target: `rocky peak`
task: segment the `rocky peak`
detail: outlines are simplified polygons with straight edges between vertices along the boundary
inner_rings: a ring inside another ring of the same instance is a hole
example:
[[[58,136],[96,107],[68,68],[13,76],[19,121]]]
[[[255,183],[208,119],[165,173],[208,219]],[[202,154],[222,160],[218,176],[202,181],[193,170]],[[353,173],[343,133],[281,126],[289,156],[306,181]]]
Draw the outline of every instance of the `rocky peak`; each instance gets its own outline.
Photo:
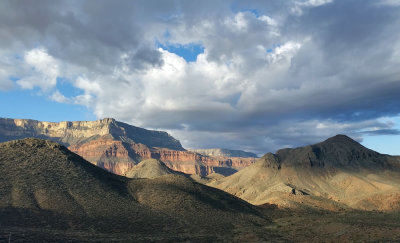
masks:
[[[254,166],[267,168],[278,169],[278,171],[281,167],[281,163],[279,157],[272,153],[267,153],[259,159],[257,161]]]
[[[349,168],[356,169],[365,168],[369,169],[386,167],[390,166],[387,162],[387,157],[376,152],[366,148],[357,142],[345,135],[337,135],[319,143],[299,148],[278,150],[276,155],[282,162],[282,166],[299,167],[305,168],[309,167],[318,168]]]
[[[345,147],[343,146],[349,147],[361,149],[366,149],[366,148],[356,141],[345,135],[339,134],[334,136],[333,136],[318,144],[322,146],[340,146]]]

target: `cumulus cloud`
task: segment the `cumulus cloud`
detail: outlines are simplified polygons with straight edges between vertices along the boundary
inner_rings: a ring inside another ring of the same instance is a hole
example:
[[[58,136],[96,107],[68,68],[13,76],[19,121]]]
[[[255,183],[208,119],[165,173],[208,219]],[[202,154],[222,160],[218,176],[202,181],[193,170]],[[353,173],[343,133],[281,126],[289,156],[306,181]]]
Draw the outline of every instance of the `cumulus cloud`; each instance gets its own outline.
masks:
[[[338,133],[346,133],[361,141],[364,135],[379,134],[398,134],[394,124],[380,118],[397,116],[400,112],[400,69],[400,16],[397,1],[387,1],[383,4],[362,0],[255,1],[203,1],[197,4],[187,1],[119,1],[111,3],[107,1],[37,1],[27,4],[16,1],[4,1],[0,3],[0,50],[7,53],[8,61],[0,60],[6,68],[0,68],[0,89],[5,89],[12,84],[8,77],[15,76],[20,78],[16,83],[24,89],[39,88],[55,101],[83,105],[91,109],[98,118],[112,117],[135,125],[169,131],[187,147],[228,147],[261,153],[288,146],[295,146],[316,142]],[[179,47],[196,43],[205,49],[194,62],[162,48],[172,43]],[[74,97],[68,97],[55,87],[60,76],[83,93]]]
[[[32,73],[28,76],[24,77],[16,82],[24,89],[33,89],[34,87],[38,87],[45,91],[49,90],[55,86],[57,82],[57,78],[59,75],[59,67],[56,60],[51,56],[47,54],[46,50],[40,48],[36,48],[26,52],[24,56],[24,60],[27,65],[32,69]]]

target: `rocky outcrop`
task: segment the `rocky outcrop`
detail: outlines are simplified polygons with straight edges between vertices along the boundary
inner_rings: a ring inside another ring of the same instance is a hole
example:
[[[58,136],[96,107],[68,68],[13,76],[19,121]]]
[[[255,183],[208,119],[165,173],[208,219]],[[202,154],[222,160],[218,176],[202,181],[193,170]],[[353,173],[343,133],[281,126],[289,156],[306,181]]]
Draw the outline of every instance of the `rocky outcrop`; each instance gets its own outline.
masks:
[[[190,149],[190,151],[198,153],[204,155],[208,156],[231,157],[254,158],[258,157],[257,155],[253,153],[240,150],[234,150],[219,148],[214,148],[210,149]]]
[[[122,175],[139,163],[143,160],[152,159],[157,159],[163,162],[171,169],[189,174],[196,174],[204,176],[214,172],[214,168],[221,168],[226,173],[230,174],[247,166],[254,162],[254,158],[222,157],[216,157],[206,156],[193,152],[187,151],[181,146],[180,142],[165,132],[148,130],[117,121],[111,118],[107,118],[95,121],[51,122],[43,122],[34,120],[22,119],[6,119],[0,118],[0,141],[5,141],[29,137],[43,138],[52,140],[67,146],[69,150],[73,151],[92,163],[98,166],[116,174]]]

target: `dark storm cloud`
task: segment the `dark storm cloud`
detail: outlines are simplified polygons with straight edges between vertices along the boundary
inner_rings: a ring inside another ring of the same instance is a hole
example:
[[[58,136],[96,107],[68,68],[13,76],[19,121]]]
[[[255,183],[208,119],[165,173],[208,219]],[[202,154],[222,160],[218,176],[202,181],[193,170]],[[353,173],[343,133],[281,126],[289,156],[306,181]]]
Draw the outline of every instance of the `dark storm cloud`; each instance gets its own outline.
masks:
[[[141,18],[146,15],[138,2],[127,1],[24,1],[2,1],[0,8],[0,22],[2,27],[0,32],[2,48],[14,45],[28,49],[38,46],[44,46],[50,55],[72,64],[85,67],[89,70],[99,72],[110,72],[120,60],[120,56],[128,51],[134,53],[135,62],[158,64],[162,63],[158,51],[153,48],[143,47],[152,44],[143,38],[146,21],[141,22]]]

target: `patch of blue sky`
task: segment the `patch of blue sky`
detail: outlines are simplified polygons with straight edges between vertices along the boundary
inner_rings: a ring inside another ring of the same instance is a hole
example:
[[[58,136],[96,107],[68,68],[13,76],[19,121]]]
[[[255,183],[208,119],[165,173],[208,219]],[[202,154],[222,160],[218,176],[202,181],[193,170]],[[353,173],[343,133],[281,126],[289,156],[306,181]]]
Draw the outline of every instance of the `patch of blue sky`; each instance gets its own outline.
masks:
[[[163,38],[167,39],[171,37],[171,34],[168,29],[163,33]]]
[[[17,89],[9,91],[0,91],[0,103],[3,104],[0,110],[0,117],[11,118],[32,119],[44,121],[56,121],[54,122],[63,121],[86,120],[95,120],[96,118],[90,110],[83,106],[79,105],[58,103],[38,94],[38,90],[26,90]]]
[[[8,77],[10,81],[16,82],[16,81],[20,80],[20,78],[16,76],[10,76]]]
[[[161,48],[177,55],[183,58],[188,62],[194,62],[197,60],[197,56],[202,53],[204,53],[204,48],[201,44],[197,43],[182,44],[176,43],[168,43],[170,42],[164,43],[156,42],[156,45]]]
[[[60,77],[58,77],[57,79],[57,83],[56,87],[58,91],[66,97],[69,98],[84,94],[83,90],[77,88],[73,86],[71,82],[67,79]]]
[[[260,11],[254,8],[247,8],[242,6],[244,5],[240,5],[236,3],[237,4],[233,3],[235,4],[232,4],[230,8],[232,12],[236,14],[236,13],[243,12],[250,12],[254,14],[257,18],[261,16],[260,12],[258,12]]]
[[[23,56],[19,54],[15,54],[14,57],[16,60],[22,60],[23,58]]]
[[[388,135],[369,135],[365,136],[362,142],[362,146],[363,145],[366,147],[376,151],[380,153],[394,155],[400,155],[400,135],[392,134]],[[400,130],[400,115],[395,117],[389,118],[394,122],[394,126],[391,128],[394,129]]]
[[[271,47],[265,51],[268,53],[271,53],[275,51],[275,49],[281,47],[281,44],[277,43],[279,44],[273,44],[272,47]]]
[[[257,18],[261,16],[259,13],[260,12],[256,9],[245,9],[247,8],[243,9],[242,8],[241,12],[250,12],[256,16]]]

